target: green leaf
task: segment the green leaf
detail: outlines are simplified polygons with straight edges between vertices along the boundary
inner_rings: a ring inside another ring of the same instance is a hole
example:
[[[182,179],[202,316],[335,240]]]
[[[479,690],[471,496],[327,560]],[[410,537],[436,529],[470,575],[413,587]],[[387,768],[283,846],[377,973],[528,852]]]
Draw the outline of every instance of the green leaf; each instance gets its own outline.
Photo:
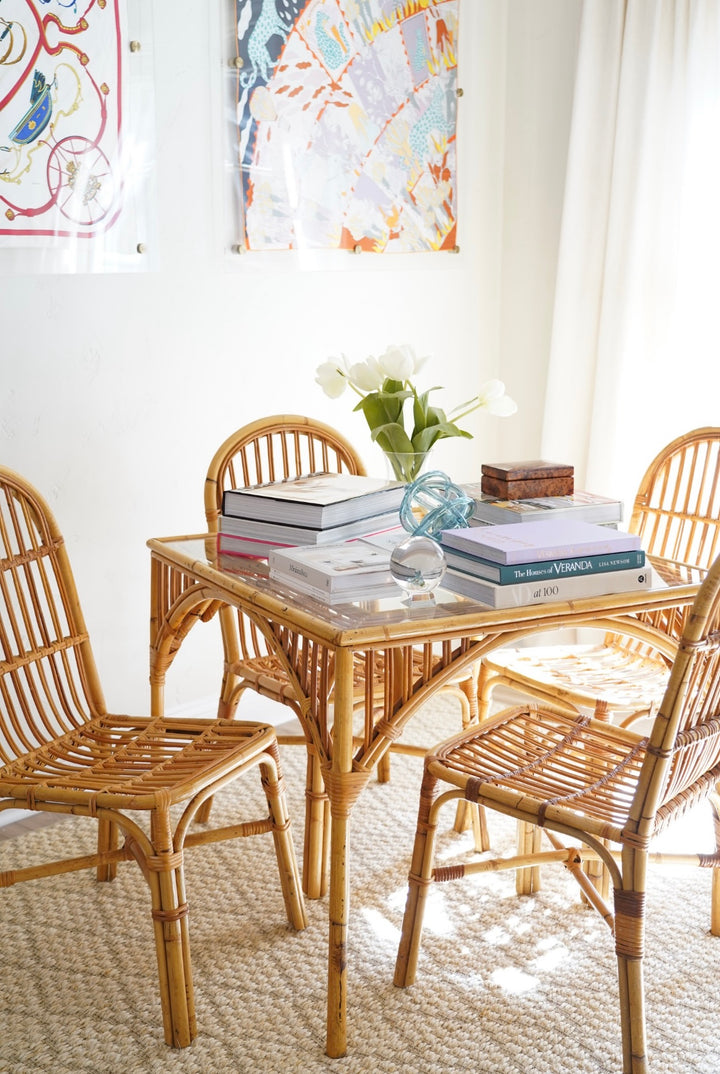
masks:
[[[372,430],[371,436],[386,453],[399,453],[403,454],[414,453],[415,449],[413,443],[401,425],[391,422],[377,427]]]
[[[412,436],[413,449],[417,452],[427,452],[437,440],[454,437],[472,438],[472,434],[460,428],[453,423],[446,420],[441,411],[443,420],[431,425]]]
[[[397,392],[389,393],[384,391],[368,393],[355,407],[355,411],[362,411],[371,432],[383,424],[401,422],[404,401],[410,396],[410,392],[401,390]]]

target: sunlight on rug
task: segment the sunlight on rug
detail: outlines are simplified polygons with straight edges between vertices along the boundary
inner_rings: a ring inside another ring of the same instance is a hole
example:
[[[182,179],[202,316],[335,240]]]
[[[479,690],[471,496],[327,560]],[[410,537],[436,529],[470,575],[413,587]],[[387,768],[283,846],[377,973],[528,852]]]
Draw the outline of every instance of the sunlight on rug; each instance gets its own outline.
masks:
[[[333,1061],[324,1056],[327,901],[308,902],[309,929],[297,935],[286,924],[270,846],[264,839],[224,844],[187,853],[187,879],[199,1036],[190,1048],[174,1052],[163,1041],[148,899],[140,873],[128,864],[111,885],[96,884],[91,871],[20,885],[0,891],[4,985],[0,991],[0,1074],[248,1074],[302,1074],[334,1070],[341,1074],[424,1074],[428,1072],[490,1074],[615,1074],[621,1068],[617,988],[612,937],[599,917],[580,904],[575,886],[563,870],[545,869],[541,893],[518,899],[512,874],[487,874],[433,889],[417,982],[405,991],[392,986],[422,767],[417,758],[393,757],[390,784],[371,783],[353,812],[348,1058]],[[709,936],[710,875],[698,870],[653,869],[650,877],[646,971],[650,1050],[653,1074],[717,1074],[720,1020],[714,983],[720,940]],[[61,853],[83,853],[93,848],[94,826],[71,819],[0,845],[3,870]],[[459,729],[459,714],[453,701],[439,700],[417,717],[412,738],[433,743]],[[298,851],[303,819],[304,749],[282,749]],[[219,795],[214,808],[229,820],[258,800],[255,780],[247,780]],[[469,850],[471,837],[451,832],[451,809],[439,845],[445,863]],[[514,823],[492,815],[489,826],[495,848],[511,850]]]

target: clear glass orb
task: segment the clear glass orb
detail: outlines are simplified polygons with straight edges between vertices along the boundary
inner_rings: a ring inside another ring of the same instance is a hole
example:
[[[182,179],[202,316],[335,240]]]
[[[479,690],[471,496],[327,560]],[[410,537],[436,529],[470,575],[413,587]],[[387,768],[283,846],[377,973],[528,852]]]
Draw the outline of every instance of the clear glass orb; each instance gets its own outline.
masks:
[[[440,583],[445,572],[446,566],[445,556],[439,544],[431,538],[423,536],[410,536],[398,544],[393,550],[390,560],[390,572],[396,583],[412,596],[431,593]]]

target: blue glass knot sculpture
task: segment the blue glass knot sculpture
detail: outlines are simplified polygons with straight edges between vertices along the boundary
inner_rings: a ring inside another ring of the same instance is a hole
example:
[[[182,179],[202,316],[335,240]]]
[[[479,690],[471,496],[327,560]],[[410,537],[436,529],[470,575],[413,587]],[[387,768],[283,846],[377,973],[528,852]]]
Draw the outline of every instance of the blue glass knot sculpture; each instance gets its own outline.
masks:
[[[463,492],[461,488],[452,482],[448,475],[441,471],[430,471],[409,484],[402,501],[399,514],[403,528],[415,536],[425,536],[437,539],[443,530],[467,526],[474,509],[474,500]]]

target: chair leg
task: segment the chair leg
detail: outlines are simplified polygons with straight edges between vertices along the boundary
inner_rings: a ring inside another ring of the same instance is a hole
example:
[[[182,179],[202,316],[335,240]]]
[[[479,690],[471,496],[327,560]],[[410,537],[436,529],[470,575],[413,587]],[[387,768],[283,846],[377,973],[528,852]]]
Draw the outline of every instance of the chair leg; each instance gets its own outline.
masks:
[[[429,890],[432,885],[432,873],[437,822],[433,819],[431,810],[435,797],[438,781],[426,769],[422,782],[417,827],[409,876],[409,886],[393,983],[400,988],[410,985],[415,981],[426,902]]]
[[[105,852],[116,850],[119,845],[119,829],[117,825],[105,819],[99,819],[98,824],[97,847],[99,856]],[[108,863],[98,864],[96,871],[96,879],[100,882],[109,882],[115,879],[117,872],[117,862]]]
[[[327,893],[329,880],[328,872],[330,827],[330,805],[323,778],[319,759],[314,748],[308,745],[307,752],[305,823],[303,865],[303,890],[308,897],[314,899],[321,898]]]
[[[643,957],[644,939],[644,891],[615,890],[615,929],[623,1051],[623,1074],[646,1074],[649,1070],[647,1055],[644,1003]]]
[[[295,930],[303,930],[307,925],[307,920],[300,876],[290,829],[290,820],[282,778],[277,745],[273,744],[267,751],[272,757],[274,764],[264,762],[260,764],[263,788],[268,804],[272,821],[272,832],[284,903],[288,920]]]
[[[483,661],[480,661],[480,665],[478,670],[477,689],[478,721],[482,721],[488,717],[490,710],[492,696],[492,692],[494,688],[496,677],[487,667]]]
[[[602,860],[598,859],[588,859],[583,862],[582,868],[597,890],[601,898],[606,901],[610,898],[610,884],[611,880],[609,870]],[[587,897],[583,894],[581,897],[583,902],[589,905]],[[609,841],[603,840],[604,845],[609,846]]]
[[[720,865],[712,865],[711,913],[710,933],[715,936],[720,936]],[[715,843],[715,858],[720,861],[720,784],[717,784],[714,792],[708,797],[712,811]]]
[[[168,1045],[179,1048],[188,1046],[197,1034],[187,920],[188,907],[184,896],[183,853],[174,851],[167,812],[156,812],[151,818],[152,855],[138,860],[150,886],[165,1040]]]
[[[377,779],[379,783],[386,783],[390,782],[390,751],[388,750],[378,763],[376,767]]]
[[[472,826],[474,841],[474,850],[479,853],[490,849],[490,843],[485,808],[475,803],[471,803],[463,798],[457,802],[454,830],[460,834]],[[470,675],[458,683],[458,688],[465,701],[462,705],[462,726],[464,731],[472,724],[479,723],[478,690],[478,682],[481,666],[479,661],[472,666]]]
[[[542,839],[542,830],[536,826],[523,821],[518,821],[517,829],[518,835],[518,855],[524,855],[540,852]],[[541,886],[540,866],[533,866],[516,869],[516,892],[520,895],[528,895],[540,890]]]

